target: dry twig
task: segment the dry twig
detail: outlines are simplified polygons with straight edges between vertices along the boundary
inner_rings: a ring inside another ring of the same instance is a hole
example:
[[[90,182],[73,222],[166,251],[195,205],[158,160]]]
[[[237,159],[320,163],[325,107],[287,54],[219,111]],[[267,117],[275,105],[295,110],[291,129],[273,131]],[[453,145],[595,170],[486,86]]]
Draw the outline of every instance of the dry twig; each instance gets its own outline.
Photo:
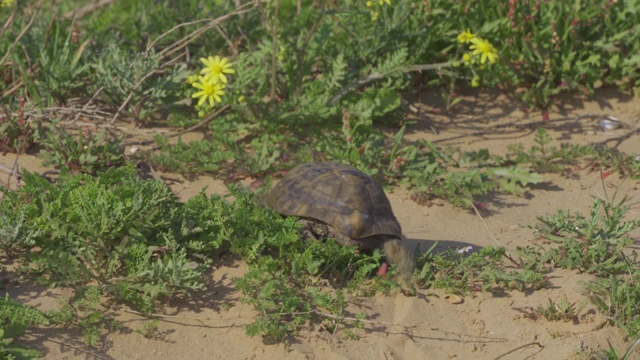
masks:
[[[62,19],[80,19],[94,11],[102,8],[115,2],[115,0],[98,0],[93,2],[79,8],[80,9],[75,9],[63,15]]]

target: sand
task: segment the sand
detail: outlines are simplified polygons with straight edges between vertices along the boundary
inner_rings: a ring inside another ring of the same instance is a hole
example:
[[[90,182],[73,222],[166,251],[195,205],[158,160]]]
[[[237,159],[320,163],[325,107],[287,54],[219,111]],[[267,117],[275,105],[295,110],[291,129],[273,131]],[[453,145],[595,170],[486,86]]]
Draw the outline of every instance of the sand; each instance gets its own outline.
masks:
[[[586,359],[608,348],[607,340],[623,353],[629,343],[621,330],[606,324],[606,318],[591,305],[584,307],[576,322],[533,320],[528,316],[533,308],[566,298],[573,303],[579,304],[586,297],[578,282],[589,280],[590,276],[571,271],[555,270],[550,274],[550,287],[534,292],[485,293],[477,292],[464,297],[462,304],[452,304],[442,290],[420,290],[415,298],[397,294],[351,298],[350,314],[367,313],[364,330],[353,330],[361,339],[349,340],[342,328],[333,334],[318,326],[306,329],[286,344],[266,345],[260,337],[247,337],[244,327],[257,316],[252,307],[239,303],[240,293],[234,289],[232,278],[241,276],[248,269],[245,263],[227,254],[217,259],[210,272],[208,290],[192,298],[174,300],[162,307],[157,330],[150,339],[137,333],[148,319],[131,312],[124,306],[111,306],[108,311],[124,324],[123,330],[106,333],[97,349],[84,346],[80,332],[63,328],[37,328],[27,334],[25,344],[44,351],[47,359],[403,359]],[[588,213],[594,197],[610,198],[616,190],[622,195],[632,195],[630,217],[639,218],[638,181],[623,180],[615,174],[602,179],[599,172],[576,165],[569,174],[544,174],[544,182],[528,189],[523,197],[495,194],[478,199],[487,205],[479,214],[453,206],[441,200],[432,201],[430,206],[419,205],[410,199],[411,192],[405,188],[393,186],[388,195],[410,246],[419,245],[424,251],[437,241],[439,248],[470,246],[477,248],[490,245],[503,246],[509,249],[536,243],[534,232],[520,225],[534,223],[537,216],[563,209]],[[503,95],[487,92],[460,95],[463,100],[447,113],[436,91],[407,100],[414,110],[408,118],[407,141],[430,140],[440,146],[450,145],[466,150],[487,149],[496,154],[506,154],[506,145],[521,142],[528,148],[538,127],[543,126],[557,143],[585,144],[604,141],[627,133],[627,127],[603,133],[597,122],[606,116],[615,116],[632,128],[640,125],[640,100],[605,89],[591,99],[565,98],[564,107],[549,110],[549,120],[543,122],[541,111],[526,112],[520,103]],[[12,295],[41,309],[56,308],[59,299],[71,293],[69,289],[52,289],[25,284],[7,288]],[[204,176],[171,185],[183,200],[195,195],[206,185],[208,193],[227,193],[221,178]],[[640,137],[635,135],[621,142],[619,149],[631,153],[640,154]],[[39,159],[31,155],[21,155],[18,159],[20,166],[33,170],[44,170]],[[0,163],[10,167],[16,157],[10,154],[0,158]],[[640,235],[637,230],[633,235],[637,241]],[[176,174],[162,174],[176,178]]]

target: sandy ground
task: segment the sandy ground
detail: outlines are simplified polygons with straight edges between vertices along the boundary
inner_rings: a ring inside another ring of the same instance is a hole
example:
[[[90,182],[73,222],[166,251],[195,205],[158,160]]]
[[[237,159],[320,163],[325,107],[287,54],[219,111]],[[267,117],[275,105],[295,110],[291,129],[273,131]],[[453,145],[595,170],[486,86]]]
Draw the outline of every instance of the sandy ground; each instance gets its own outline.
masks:
[[[525,313],[551,300],[560,301],[566,296],[570,302],[579,303],[585,298],[577,281],[590,279],[573,271],[555,270],[550,277],[550,287],[539,291],[521,293],[516,291],[504,294],[478,293],[465,297],[462,304],[452,305],[442,291],[424,290],[413,298],[397,294],[352,299],[351,314],[366,312],[368,321],[364,330],[356,330],[360,340],[348,340],[342,331],[333,335],[319,328],[305,330],[287,345],[265,345],[260,337],[247,337],[243,326],[250,323],[256,314],[252,308],[239,302],[240,294],[234,290],[232,279],[246,272],[246,264],[230,257],[218,258],[209,276],[211,280],[207,291],[193,298],[172,301],[163,311],[155,336],[149,339],[136,332],[148,320],[121,307],[113,309],[124,326],[123,331],[107,334],[101,347],[89,348],[84,345],[80,333],[62,328],[36,330],[28,334],[26,344],[44,351],[47,359],[446,359],[586,359],[608,347],[607,340],[623,353],[629,343],[620,330],[604,324],[605,318],[589,305],[583,309],[577,322],[551,322],[544,319],[530,320]],[[640,182],[621,179],[613,174],[602,181],[600,173],[576,167],[570,176],[544,174],[545,182],[529,189],[525,197],[494,195],[480,199],[489,206],[480,215],[437,200],[433,206],[421,206],[409,199],[410,191],[396,187],[388,195],[411,247],[417,244],[425,251],[437,240],[440,248],[450,247],[500,245],[511,249],[533,243],[535,237],[532,230],[519,226],[534,223],[537,216],[565,209],[587,213],[595,197],[611,197],[615,190],[632,197],[631,217],[640,218],[637,193]],[[444,112],[437,93],[427,94],[409,101],[416,110],[410,118],[416,123],[408,126],[407,140],[427,139],[441,145],[451,145],[466,150],[488,148],[492,153],[505,154],[506,145],[521,142],[527,147],[531,145],[536,128],[543,125],[557,142],[586,143],[603,141],[628,132],[624,128],[605,133],[598,128],[598,121],[606,116],[614,116],[632,127],[640,126],[640,101],[611,91],[599,91],[593,100],[568,99],[564,107],[551,110],[547,121],[541,123],[541,112],[525,112],[520,104],[503,96],[490,93],[462,95],[463,100],[450,112]],[[22,286],[9,288],[11,293],[27,303],[43,309],[56,308],[60,298],[70,294],[69,290]],[[207,185],[207,193],[226,193],[221,179],[201,177],[194,181],[174,185],[174,190],[184,199],[196,194]],[[640,153],[640,137],[636,135],[623,141],[618,148],[630,153]],[[26,155],[17,159],[22,167],[41,170],[39,159]],[[15,158],[7,154],[0,163],[9,166]]]

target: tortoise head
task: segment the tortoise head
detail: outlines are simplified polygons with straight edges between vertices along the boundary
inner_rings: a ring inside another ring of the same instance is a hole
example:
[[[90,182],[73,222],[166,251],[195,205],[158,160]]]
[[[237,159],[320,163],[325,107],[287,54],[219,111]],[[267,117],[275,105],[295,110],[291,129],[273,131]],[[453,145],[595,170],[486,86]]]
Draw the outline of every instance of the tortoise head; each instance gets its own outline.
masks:
[[[412,277],[415,266],[415,262],[412,254],[399,238],[386,241],[383,245],[383,252],[388,261],[397,267],[398,271],[398,279],[405,295],[415,295],[416,291],[412,282]]]

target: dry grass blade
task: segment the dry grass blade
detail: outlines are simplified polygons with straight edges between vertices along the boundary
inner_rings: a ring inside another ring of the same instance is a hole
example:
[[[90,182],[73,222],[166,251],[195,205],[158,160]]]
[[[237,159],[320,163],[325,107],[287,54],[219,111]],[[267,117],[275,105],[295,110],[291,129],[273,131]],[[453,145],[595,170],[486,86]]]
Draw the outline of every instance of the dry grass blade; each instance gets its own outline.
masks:
[[[14,42],[9,46],[6,53],[0,61],[0,66],[4,65],[6,60],[11,53],[11,51],[18,43],[21,39],[26,33],[33,23],[41,7],[43,0],[40,0],[35,8],[31,17],[28,23],[16,38]],[[7,21],[7,26],[9,25],[9,21]],[[11,16],[14,17],[13,13]],[[4,33],[4,27],[3,30]],[[15,14],[15,9],[14,12]]]
[[[75,18],[76,20],[82,18],[87,15],[96,10],[98,10],[111,4],[115,2],[115,0],[99,0],[81,7],[79,9],[75,9],[63,15],[62,19],[70,19]]]
[[[154,48],[155,44],[160,40],[171,33],[183,27],[189,26],[201,23],[208,23],[207,25],[194,31],[183,38],[170,45],[162,51],[160,53],[164,58],[184,47],[192,42],[209,29],[214,28],[231,17],[237,15],[243,14],[252,10],[258,3],[266,1],[264,0],[257,0],[244,4],[228,14],[222,16],[215,19],[203,19],[177,25],[159,36],[147,46],[146,54],[148,54],[150,50]]]

